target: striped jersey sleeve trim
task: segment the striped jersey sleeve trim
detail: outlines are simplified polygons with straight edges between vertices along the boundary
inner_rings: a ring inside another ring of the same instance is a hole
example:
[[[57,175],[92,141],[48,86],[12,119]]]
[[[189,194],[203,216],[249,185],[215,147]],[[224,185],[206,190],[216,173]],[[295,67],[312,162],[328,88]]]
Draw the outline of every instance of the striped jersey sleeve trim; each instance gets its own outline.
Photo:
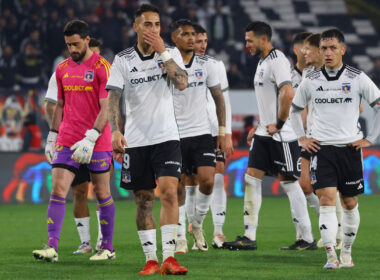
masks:
[[[372,107],[374,107],[376,104],[380,102],[380,98],[378,98],[369,105]]]

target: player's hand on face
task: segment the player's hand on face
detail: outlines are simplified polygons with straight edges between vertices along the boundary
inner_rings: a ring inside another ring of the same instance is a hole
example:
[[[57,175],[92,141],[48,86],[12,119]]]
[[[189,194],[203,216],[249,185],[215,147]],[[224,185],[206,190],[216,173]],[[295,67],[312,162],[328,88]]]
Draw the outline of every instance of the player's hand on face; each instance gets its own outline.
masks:
[[[127,145],[127,143],[124,137],[121,133],[120,131],[116,131],[112,132],[112,147],[115,154],[123,154],[125,150],[124,149]]]
[[[308,138],[304,136],[299,139],[299,143],[301,144],[302,148],[303,148],[308,152],[310,153],[317,152],[320,150],[320,142],[317,140],[313,138]]]
[[[247,136],[247,144],[250,146],[254,135],[257,128],[258,127],[253,127],[249,132]]]
[[[218,136],[217,141],[217,146],[218,154],[223,154],[225,151],[226,147],[226,143],[225,136]]]
[[[144,41],[145,42],[151,46],[158,54],[160,54],[166,50],[163,39],[162,40],[161,36],[157,33],[152,32],[148,30],[147,31],[143,33],[143,37]]]
[[[361,149],[362,148],[368,147],[371,146],[371,142],[370,142],[366,139],[361,139],[359,140],[358,140],[354,142],[349,144],[349,146],[350,146],[354,147],[357,151]]]
[[[273,135],[278,132],[280,131],[276,128],[276,123],[272,123],[274,124],[270,124],[266,126],[266,127],[268,134]]]
[[[234,151],[232,139],[232,135],[230,134],[226,134],[225,139],[225,149],[226,157],[227,157],[232,154],[234,153]]]

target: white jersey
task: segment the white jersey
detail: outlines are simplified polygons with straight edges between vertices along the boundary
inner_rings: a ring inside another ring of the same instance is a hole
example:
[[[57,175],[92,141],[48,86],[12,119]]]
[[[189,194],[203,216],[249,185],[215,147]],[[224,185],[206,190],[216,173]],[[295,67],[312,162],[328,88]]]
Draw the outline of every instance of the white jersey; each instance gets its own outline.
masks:
[[[380,91],[367,75],[351,66],[344,65],[333,78],[327,74],[325,67],[316,70],[307,75],[300,85],[293,100],[293,105],[295,108],[302,109],[311,102],[313,108],[312,113],[313,121],[311,129],[311,137],[321,141],[321,145],[344,145],[363,138],[363,134],[358,123],[361,99],[365,99],[373,108],[380,100]]]
[[[175,88],[173,92],[174,107],[180,138],[192,137],[207,134],[211,134],[210,124],[208,120],[207,103],[207,89],[220,86],[220,82],[217,70],[217,63],[215,59],[195,54],[191,59],[188,65],[185,65],[188,76],[188,88],[181,91]]]
[[[296,90],[301,82],[303,77],[303,72],[300,71],[297,67],[298,66],[294,66],[291,71],[291,76],[292,86],[294,90]]]
[[[51,77],[49,81],[48,88],[45,96],[45,100],[55,104],[58,102],[58,89],[57,85],[56,76],[55,72],[54,72]]]
[[[309,102],[307,110],[308,110],[306,122],[306,133],[307,137],[311,137],[311,131],[313,119],[313,112],[312,114],[313,108],[313,104],[310,102]],[[310,73],[316,70],[317,69],[313,66],[309,66],[305,68],[302,73],[302,79],[303,79]]]
[[[226,134],[232,134],[231,124],[232,122],[232,115],[230,102],[229,95],[229,86],[226,71],[225,65],[224,65],[223,61],[217,60],[218,65],[216,70],[218,73],[219,79],[221,84],[221,88],[223,93],[226,111]],[[216,112],[216,106],[213,98],[210,91],[207,89],[207,104],[208,118],[210,123],[212,136],[219,136],[219,127],[218,120]]]
[[[106,87],[109,90],[114,89],[123,91],[126,109],[126,119],[124,135],[129,147],[139,147],[157,144],[172,140],[179,140],[179,135],[174,112],[172,92],[173,86],[168,80],[164,62],[161,60],[159,55],[155,52],[148,56],[142,56],[136,45],[123,51],[116,55],[110,70],[110,75]],[[174,60],[181,68],[185,69],[181,55],[177,48],[170,47],[166,47]]]
[[[254,79],[254,84],[258,107],[260,120],[255,134],[262,136],[271,137],[267,132],[266,125],[276,123],[279,109],[279,101],[280,89],[283,85],[292,83],[291,76],[291,66],[285,55],[280,50],[273,49],[264,59],[260,59],[256,71]],[[297,138],[291,126],[289,118],[285,123],[280,132],[273,135],[273,139],[277,141],[286,142],[295,141]]]

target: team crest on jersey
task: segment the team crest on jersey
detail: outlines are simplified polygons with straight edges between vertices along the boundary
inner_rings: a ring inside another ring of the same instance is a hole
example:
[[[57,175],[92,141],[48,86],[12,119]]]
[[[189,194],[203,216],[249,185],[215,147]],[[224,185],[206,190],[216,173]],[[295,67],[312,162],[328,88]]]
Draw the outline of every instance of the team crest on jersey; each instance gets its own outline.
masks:
[[[163,61],[159,60],[158,62],[158,66],[161,70],[165,70],[165,65]]]
[[[262,68],[261,71],[259,73],[259,78],[262,79],[264,74],[264,70]]]
[[[342,92],[346,94],[350,93],[351,89],[351,87],[350,83],[343,83],[342,86]]]
[[[89,82],[93,82],[94,78],[94,71],[92,70],[87,70],[84,76],[84,81]]]
[[[123,183],[130,183],[131,181],[131,176],[129,171],[123,171],[122,170],[121,175],[122,179],[121,177]]]
[[[203,77],[203,73],[202,70],[195,70],[195,77],[199,79],[201,79]]]

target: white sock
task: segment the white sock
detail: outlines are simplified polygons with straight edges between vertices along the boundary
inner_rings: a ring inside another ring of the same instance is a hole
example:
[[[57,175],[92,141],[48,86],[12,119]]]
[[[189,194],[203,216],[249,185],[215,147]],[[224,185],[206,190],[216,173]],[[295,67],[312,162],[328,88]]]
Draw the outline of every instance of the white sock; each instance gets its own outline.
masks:
[[[139,238],[142,246],[143,251],[146,257],[146,263],[150,260],[158,261],[156,253],[157,249],[156,242],[156,229],[152,229],[148,230],[142,230],[138,231]]]
[[[258,225],[258,217],[262,202],[262,180],[253,177],[245,173],[245,183],[246,183],[244,199],[244,219],[245,231],[244,236],[248,237],[251,240],[256,240],[256,232]]]
[[[336,214],[336,206],[320,206],[319,227],[321,236],[327,253],[329,254],[329,251],[335,251],[336,239],[336,235],[338,226]]]
[[[214,184],[211,202],[211,207],[212,215],[214,226],[214,235],[220,234],[223,235],[222,227],[223,227],[225,221],[226,209],[226,193],[224,187],[224,175],[219,173],[216,173],[214,177]]]
[[[292,220],[295,227],[296,233],[296,240],[301,240],[302,238],[302,232],[301,228],[299,224],[299,222],[295,217],[294,209],[292,207],[291,210]]]
[[[195,208],[196,191],[199,189],[199,186],[186,186],[185,188],[186,192],[185,201],[185,207],[188,220],[189,223],[192,223],[192,220],[194,216]]]
[[[302,239],[309,243],[313,243],[314,239],[311,228],[311,224],[307,208],[306,199],[304,194],[298,182],[299,181],[281,181],[280,184],[289,198],[291,208],[294,216],[293,219],[294,222],[298,222],[300,230],[302,235]]]
[[[90,233],[90,217],[85,217],[81,218],[74,218],[78,232],[80,237],[81,243],[85,242],[89,243],[91,242]]]
[[[186,240],[186,216],[185,205],[179,207],[179,218],[177,236],[177,240]]]
[[[306,199],[309,205],[315,212],[319,217],[319,206],[320,206],[318,197],[313,193],[309,193],[311,194],[306,195]]]
[[[195,210],[193,219],[192,226],[197,227],[202,227],[203,221],[205,218],[209,209],[211,200],[211,193],[210,195],[202,194],[198,188],[196,192]]]
[[[340,195],[338,191],[337,193],[336,206],[336,212],[338,224],[338,229],[336,239],[344,240],[343,239],[343,233],[342,224],[343,210],[340,199]]]
[[[167,225],[161,226],[162,241],[163,261],[164,261],[169,257],[174,257],[175,249],[176,245],[177,231],[177,225],[175,224],[171,224]]]
[[[98,237],[97,241],[98,240],[102,239],[102,235],[100,223],[100,214],[99,210],[96,210],[97,219],[98,229]]]
[[[353,244],[357,235],[358,230],[360,222],[360,216],[358,208],[358,204],[357,203],[356,207],[351,210],[345,209],[343,207],[343,243],[342,248],[341,250],[348,253],[351,253],[352,244]]]

